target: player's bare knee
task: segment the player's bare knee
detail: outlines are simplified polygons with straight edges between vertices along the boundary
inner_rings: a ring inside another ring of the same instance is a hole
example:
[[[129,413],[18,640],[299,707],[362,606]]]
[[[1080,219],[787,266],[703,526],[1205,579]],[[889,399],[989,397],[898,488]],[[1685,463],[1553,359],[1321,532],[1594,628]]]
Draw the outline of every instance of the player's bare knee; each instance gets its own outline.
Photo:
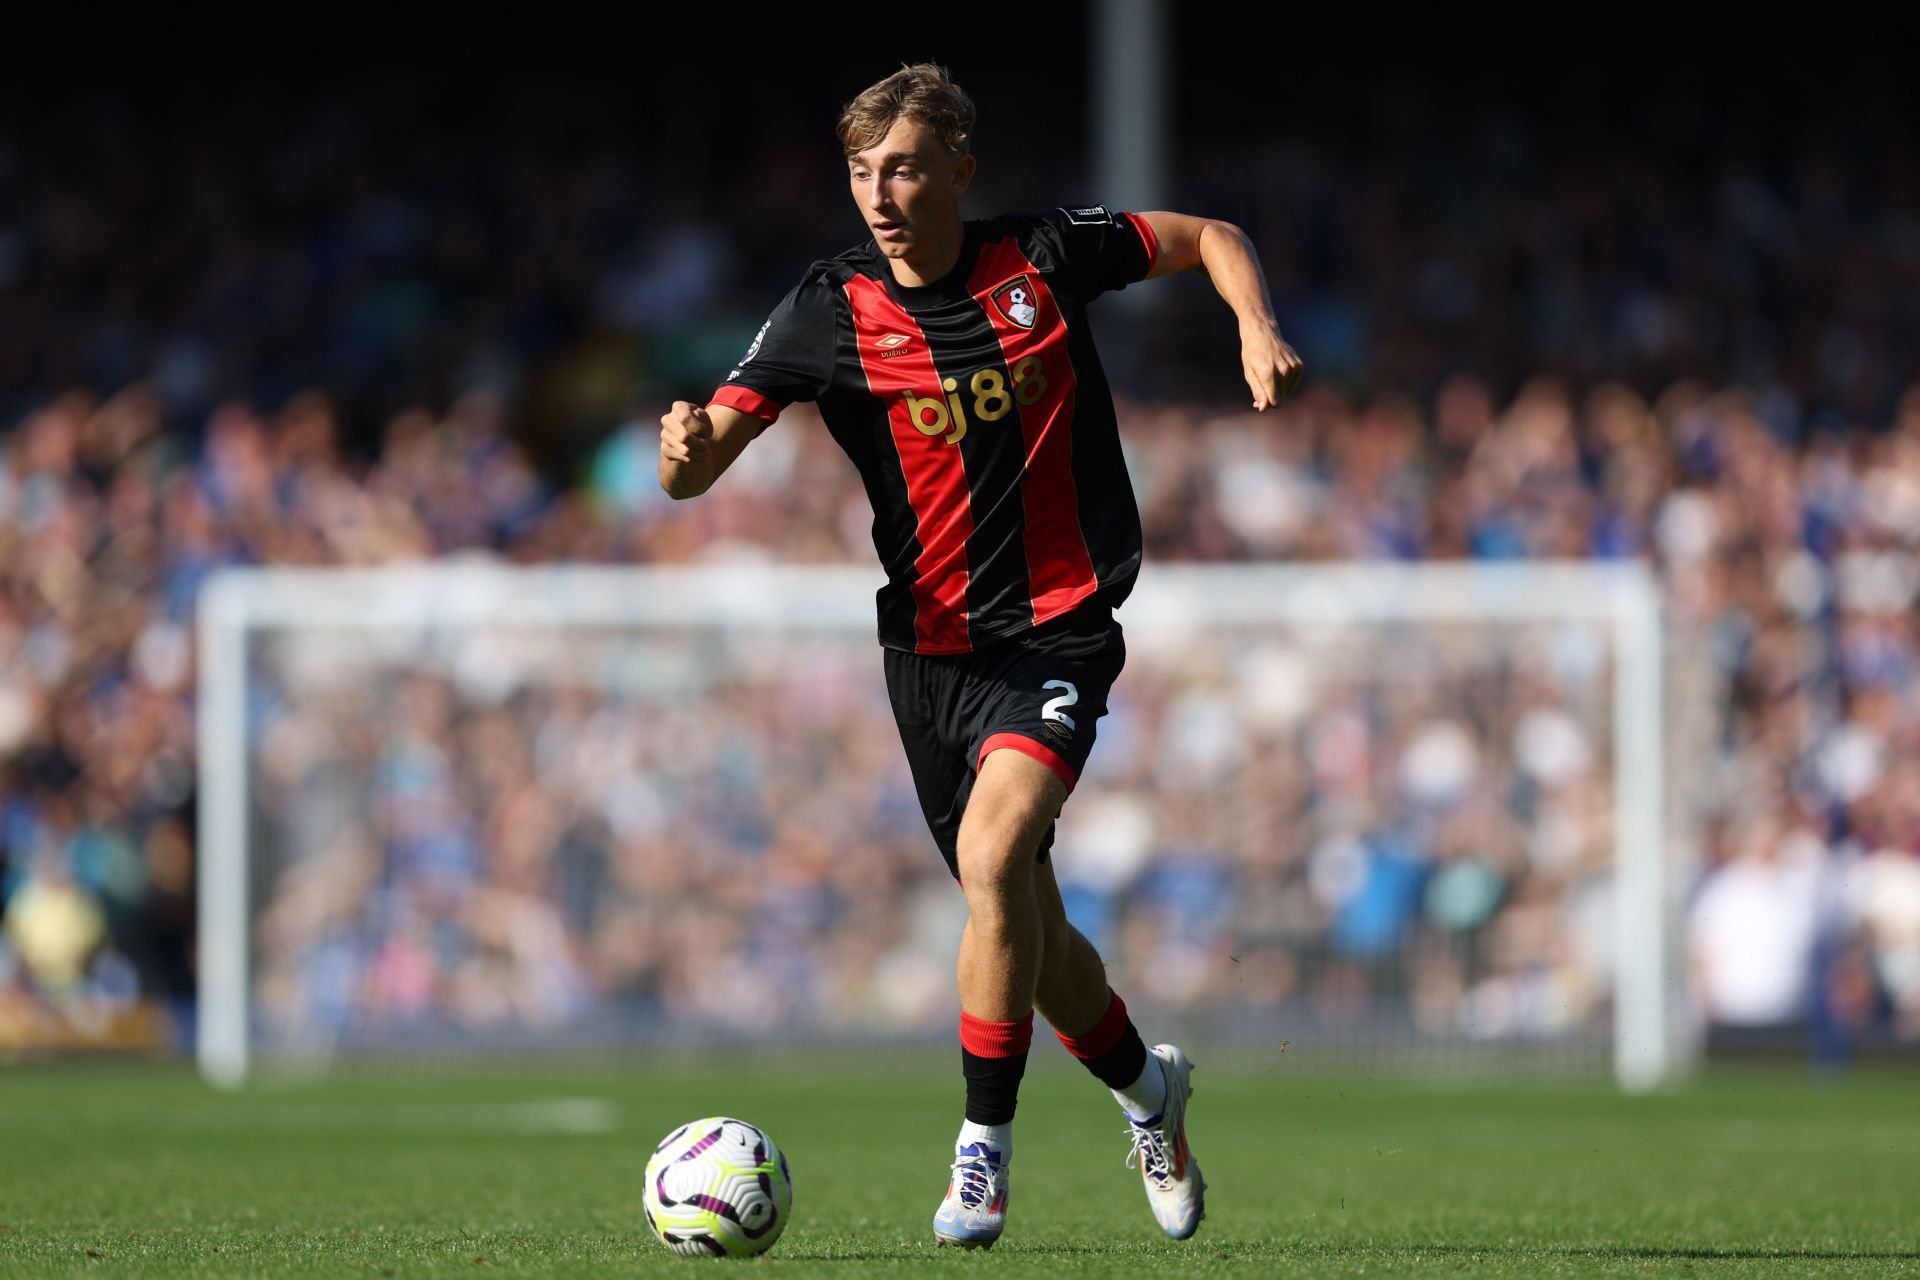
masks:
[[[957,849],[961,880],[970,902],[981,898],[998,903],[1032,895],[1034,850],[1020,848],[1021,842],[987,837],[970,839],[964,831]]]

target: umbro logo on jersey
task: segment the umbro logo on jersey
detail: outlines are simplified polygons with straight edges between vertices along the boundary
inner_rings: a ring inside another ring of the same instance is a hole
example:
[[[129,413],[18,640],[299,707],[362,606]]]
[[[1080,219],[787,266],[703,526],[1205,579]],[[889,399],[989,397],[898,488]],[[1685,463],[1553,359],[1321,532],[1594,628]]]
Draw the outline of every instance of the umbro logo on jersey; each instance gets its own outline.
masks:
[[[876,340],[874,345],[881,350],[883,359],[909,354],[905,347],[913,340],[908,334],[890,333]]]

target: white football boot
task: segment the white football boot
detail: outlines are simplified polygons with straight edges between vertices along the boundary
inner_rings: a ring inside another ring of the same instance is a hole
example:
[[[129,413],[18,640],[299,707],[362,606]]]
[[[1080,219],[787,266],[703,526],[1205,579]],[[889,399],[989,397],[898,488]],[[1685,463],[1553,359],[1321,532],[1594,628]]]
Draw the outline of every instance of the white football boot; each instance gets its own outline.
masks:
[[[952,1164],[952,1175],[947,1194],[934,1218],[933,1227],[938,1244],[971,1248],[990,1248],[1004,1230],[1008,1208],[1010,1168],[1000,1160],[1002,1153],[980,1142],[963,1147]]]
[[[1128,1132],[1133,1146],[1126,1160],[1127,1166],[1139,1165],[1151,1209],[1162,1230],[1171,1238],[1185,1240],[1194,1234],[1204,1216],[1205,1180],[1190,1150],[1186,1130],[1186,1109],[1192,1090],[1190,1079],[1193,1065],[1179,1047],[1165,1043],[1148,1049],[1163,1065],[1167,1097],[1157,1120],[1144,1124],[1129,1119]]]

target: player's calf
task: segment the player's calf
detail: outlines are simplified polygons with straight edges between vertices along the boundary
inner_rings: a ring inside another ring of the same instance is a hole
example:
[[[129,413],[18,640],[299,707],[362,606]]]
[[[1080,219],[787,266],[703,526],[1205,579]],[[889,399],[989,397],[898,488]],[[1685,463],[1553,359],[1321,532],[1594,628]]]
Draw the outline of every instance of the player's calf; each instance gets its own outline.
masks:
[[[957,1142],[949,1188],[933,1223],[940,1242],[976,1247],[992,1244],[1005,1227],[1012,1122],[1031,1040],[1034,996],[1039,971],[1041,914],[1034,890],[1034,867],[1039,844],[1064,795],[1064,786],[1049,770],[1024,755],[1002,751],[984,758],[957,839],[957,868],[969,906],[969,919],[962,937],[958,968],[962,1009],[960,1034],[966,1091],[966,1119]]]

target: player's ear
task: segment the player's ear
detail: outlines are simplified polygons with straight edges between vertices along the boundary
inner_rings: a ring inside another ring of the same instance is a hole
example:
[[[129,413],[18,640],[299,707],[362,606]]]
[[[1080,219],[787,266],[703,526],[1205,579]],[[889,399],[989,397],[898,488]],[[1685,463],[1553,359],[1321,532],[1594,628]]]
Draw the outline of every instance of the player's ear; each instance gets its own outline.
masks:
[[[956,196],[964,194],[970,184],[976,168],[976,158],[969,152],[958,159],[953,168],[953,191]]]

